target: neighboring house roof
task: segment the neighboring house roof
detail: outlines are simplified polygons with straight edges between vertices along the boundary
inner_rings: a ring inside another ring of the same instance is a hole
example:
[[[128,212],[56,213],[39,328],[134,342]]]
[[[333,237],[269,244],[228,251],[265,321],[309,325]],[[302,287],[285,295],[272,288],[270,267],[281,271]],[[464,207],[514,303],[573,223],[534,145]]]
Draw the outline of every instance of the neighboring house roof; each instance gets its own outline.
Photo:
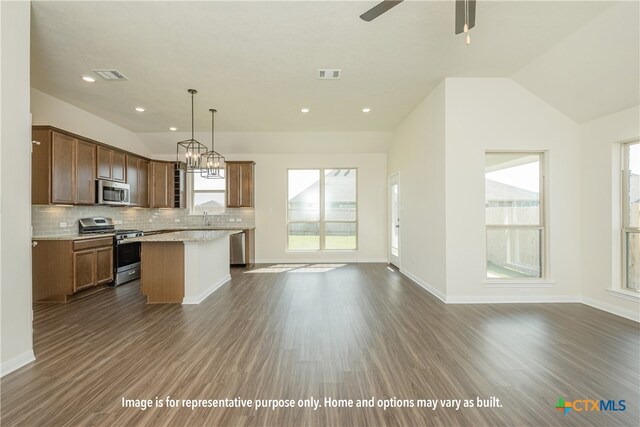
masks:
[[[485,179],[485,187],[486,201],[539,201],[539,193],[526,190],[521,188],[498,182],[489,179]]]
[[[198,205],[199,208],[204,210],[211,209],[223,208],[225,204],[222,204],[216,201],[208,201],[206,202]]]

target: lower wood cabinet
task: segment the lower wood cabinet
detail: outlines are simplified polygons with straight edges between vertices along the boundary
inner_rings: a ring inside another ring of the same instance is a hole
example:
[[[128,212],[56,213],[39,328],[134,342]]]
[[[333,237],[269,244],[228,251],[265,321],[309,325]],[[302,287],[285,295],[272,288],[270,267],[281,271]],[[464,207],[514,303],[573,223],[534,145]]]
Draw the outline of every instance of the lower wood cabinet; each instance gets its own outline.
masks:
[[[33,240],[32,257],[32,268],[33,300],[47,302],[66,302],[77,292],[103,284],[110,283],[113,279],[113,237],[103,237],[102,238],[75,240]]]
[[[113,246],[90,249],[73,252],[73,269],[74,273],[73,288],[74,292],[105,283],[110,283],[113,279]]]

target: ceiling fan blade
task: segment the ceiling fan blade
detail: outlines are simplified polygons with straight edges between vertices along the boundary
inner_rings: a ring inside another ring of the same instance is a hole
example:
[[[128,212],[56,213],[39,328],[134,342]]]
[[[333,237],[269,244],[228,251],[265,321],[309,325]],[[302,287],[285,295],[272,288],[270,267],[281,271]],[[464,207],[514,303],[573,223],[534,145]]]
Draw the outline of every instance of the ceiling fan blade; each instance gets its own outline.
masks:
[[[464,32],[465,16],[465,3],[468,3],[468,28],[470,29],[475,26],[476,4],[476,0],[456,0],[455,19],[455,34],[459,34]]]
[[[385,0],[383,1],[359,16],[362,20],[369,22],[376,18],[390,9],[398,5],[398,4],[404,0]]]

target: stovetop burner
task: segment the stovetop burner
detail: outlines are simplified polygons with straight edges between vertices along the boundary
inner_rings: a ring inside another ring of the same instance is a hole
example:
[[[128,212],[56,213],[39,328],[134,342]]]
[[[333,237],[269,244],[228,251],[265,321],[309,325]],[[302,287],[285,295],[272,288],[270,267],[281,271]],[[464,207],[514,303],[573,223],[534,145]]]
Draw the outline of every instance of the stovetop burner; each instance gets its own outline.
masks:
[[[131,237],[137,237],[145,235],[141,230],[131,229],[115,229],[114,221],[110,218],[98,217],[92,218],[83,218],[79,220],[79,234],[115,234],[117,240],[122,240]]]

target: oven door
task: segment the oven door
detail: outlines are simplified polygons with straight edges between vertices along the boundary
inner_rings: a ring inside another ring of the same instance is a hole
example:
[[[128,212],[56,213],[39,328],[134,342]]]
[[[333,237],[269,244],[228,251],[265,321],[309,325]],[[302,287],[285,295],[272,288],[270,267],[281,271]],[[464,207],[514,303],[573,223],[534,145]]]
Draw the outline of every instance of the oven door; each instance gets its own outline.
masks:
[[[127,242],[125,238],[124,240],[116,241],[115,252],[115,258],[114,268],[116,269],[116,273],[128,270],[129,269],[140,266],[141,242]]]

